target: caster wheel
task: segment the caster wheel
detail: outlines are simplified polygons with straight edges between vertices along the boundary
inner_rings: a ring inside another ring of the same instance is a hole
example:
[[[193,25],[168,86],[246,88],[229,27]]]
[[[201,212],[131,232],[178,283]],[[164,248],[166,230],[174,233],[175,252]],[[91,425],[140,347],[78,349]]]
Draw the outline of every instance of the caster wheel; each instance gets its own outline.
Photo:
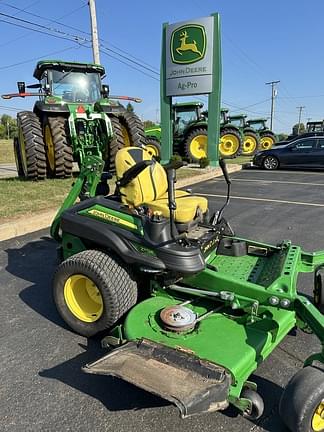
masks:
[[[262,415],[264,411],[264,403],[262,397],[255,391],[249,388],[244,388],[241,394],[241,398],[245,398],[250,400],[252,404],[251,409],[248,410],[243,413],[243,416],[251,420],[255,420],[259,419]]]

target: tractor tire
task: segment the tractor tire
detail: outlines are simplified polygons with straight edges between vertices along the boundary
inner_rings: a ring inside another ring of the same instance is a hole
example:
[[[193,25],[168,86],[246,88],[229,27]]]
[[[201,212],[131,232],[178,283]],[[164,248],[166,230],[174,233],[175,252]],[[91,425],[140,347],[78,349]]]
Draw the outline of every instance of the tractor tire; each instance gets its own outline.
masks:
[[[255,154],[259,147],[259,140],[257,134],[251,131],[246,131],[248,132],[244,132],[244,136],[242,150],[242,155],[245,156],[252,156]]]
[[[311,366],[307,366],[297,372],[288,383],[282,395],[279,406],[279,413],[282,420],[291,432],[317,432],[324,431],[324,374],[321,369]]]
[[[137,283],[133,277],[129,267],[117,257],[97,250],[86,250],[71,256],[60,264],[55,273],[53,281],[53,296],[56,307],[63,320],[77,333],[86,337],[90,337],[113,326],[137,301]]]
[[[117,114],[122,128],[124,146],[129,147],[127,146],[132,146],[141,147],[145,146],[146,139],[143,124],[136,114],[126,111]]]
[[[17,113],[18,138],[17,155],[20,155],[21,167],[22,176],[27,179],[34,180],[42,180],[46,178],[46,160],[45,149],[41,125],[39,119],[35,113],[27,111]]]
[[[145,146],[146,148],[153,158],[159,161],[161,158],[161,146],[159,140],[158,140],[155,138],[148,138],[147,137]]]
[[[242,140],[240,135],[237,131],[230,128],[226,128],[221,130],[220,135],[219,152],[219,156],[225,159],[230,159],[238,157],[242,151]]]
[[[105,166],[105,170],[110,172],[115,173],[115,161],[116,155],[119,150],[124,147],[124,142],[122,126],[118,118],[118,117],[110,114],[109,119],[110,119],[114,135],[113,139],[109,144],[109,148],[106,155],[103,156],[106,162]]]
[[[276,139],[275,134],[274,134],[270,132],[265,132],[267,133],[261,133],[260,136],[260,142],[259,149],[262,150],[267,150],[271,149],[274,144],[275,144],[277,140]]]
[[[66,129],[66,119],[63,117],[48,117],[45,121],[43,126],[47,165],[48,169],[48,177],[57,178],[66,178],[71,176],[73,165],[73,152]]]
[[[19,177],[24,177],[24,173],[23,171],[21,155],[19,146],[19,142],[17,137],[15,137],[13,141],[13,148],[14,152],[15,160],[18,176]]]
[[[199,162],[201,158],[206,158],[208,154],[207,151],[207,129],[201,127],[195,129],[190,132],[185,141],[184,148],[185,146],[185,156],[192,162]]]

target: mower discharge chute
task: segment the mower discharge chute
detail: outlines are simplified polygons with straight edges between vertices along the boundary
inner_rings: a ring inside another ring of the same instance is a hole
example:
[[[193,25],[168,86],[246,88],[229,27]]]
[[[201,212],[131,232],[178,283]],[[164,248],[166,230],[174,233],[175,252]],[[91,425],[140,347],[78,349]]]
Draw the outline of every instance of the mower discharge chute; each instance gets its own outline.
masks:
[[[217,212],[209,216],[207,199],[174,188],[176,170],[183,164],[177,161],[162,167],[145,148],[128,147],[117,152],[116,161],[117,180],[115,194],[84,199],[68,209],[77,193],[86,185],[93,191],[101,175],[102,165],[90,165],[81,172],[83,176],[75,186],[52,226],[52,234],[60,243],[61,263],[54,276],[54,299],[60,315],[73,330],[85,336],[91,336],[103,330],[111,329],[103,342],[110,350],[107,355],[83,368],[88,373],[114,375],[175,403],[184,417],[202,412],[221,410],[232,404],[247,417],[255,420],[262,415],[264,404],[250,376],[294,327],[314,333],[324,346],[324,318],[320,310],[323,306],[322,271],[324,252],[307,253],[288,241],[273,245],[243,239],[235,235],[222,215],[230,197],[230,182],[224,161],[220,161],[228,187],[227,203]],[[323,372],[324,355],[323,350],[306,358],[305,366],[288,384],[280,403],[280,415],[291,431],[323,430],[324,377]],[[304,272],[315,272],[314,303],[296,291],[297,274]],[[309,382],[316,383],[316,388],[309,386]]]

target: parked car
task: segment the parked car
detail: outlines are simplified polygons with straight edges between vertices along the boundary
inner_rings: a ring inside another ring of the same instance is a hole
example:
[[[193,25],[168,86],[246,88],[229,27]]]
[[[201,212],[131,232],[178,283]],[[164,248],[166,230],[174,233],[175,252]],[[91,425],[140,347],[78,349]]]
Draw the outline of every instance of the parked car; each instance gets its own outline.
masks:
[[[320,136],[308,137],[298,139],[291,142],[274,147],[269,150],[260,151],[256,153],[253,159],[253,165],[269,170],[272,170],[284,167],[317,168],[324,168],[324,135]]]

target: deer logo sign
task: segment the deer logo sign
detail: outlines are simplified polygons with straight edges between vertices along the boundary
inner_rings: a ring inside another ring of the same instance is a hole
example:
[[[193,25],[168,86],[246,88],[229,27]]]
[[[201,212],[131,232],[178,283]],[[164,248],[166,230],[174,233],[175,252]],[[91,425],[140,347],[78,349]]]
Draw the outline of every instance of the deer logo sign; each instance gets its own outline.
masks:
[[[172,62],[180,64],[187,64],[194,63],[203,59],[205,55],[206,49],[206,36],[204,27],[200,25],[196,24],[190,24],[180,27],[173,31],[171,38],[171,43],[170,45]]]

